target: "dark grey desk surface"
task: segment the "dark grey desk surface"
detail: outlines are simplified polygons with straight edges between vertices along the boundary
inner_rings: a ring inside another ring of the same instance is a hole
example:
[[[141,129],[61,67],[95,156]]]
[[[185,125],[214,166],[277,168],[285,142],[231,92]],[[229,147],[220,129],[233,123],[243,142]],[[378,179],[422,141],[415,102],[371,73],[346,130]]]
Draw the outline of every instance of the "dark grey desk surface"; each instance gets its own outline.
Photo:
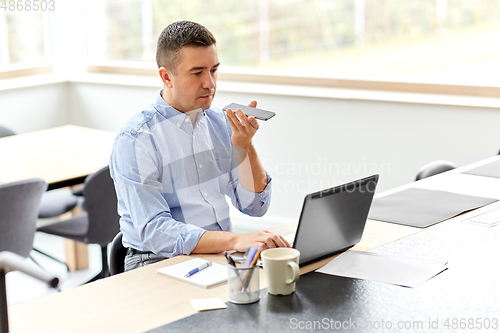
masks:
[[[500,331],[500,226],[487,227],[452,220],[445,222],[403,239],[375,249],[370,252],[447,260],[449,269],[416,288],[408,288],[381,283],[322,274],[313,272],[303,275],[298,281],[295,294],[283,297],[269,295],[266,290],[261,291],[261,300],[251,305],[236,305],[229,303],[227,309],[202,312],[150,331],[155,333],[166,332],[299,332],[337,331],[364,332],[368,331],[407,332],[485,332],[496,327],[496,331]],[[487,324],[491,329],[484,330]]]

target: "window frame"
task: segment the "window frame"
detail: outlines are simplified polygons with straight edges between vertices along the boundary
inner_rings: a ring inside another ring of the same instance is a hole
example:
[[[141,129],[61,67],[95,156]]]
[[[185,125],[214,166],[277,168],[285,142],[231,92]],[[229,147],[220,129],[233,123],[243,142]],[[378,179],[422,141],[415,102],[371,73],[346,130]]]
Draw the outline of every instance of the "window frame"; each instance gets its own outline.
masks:
[[[17,68],[13,64],[9,69],[0,71],[0,80],[9,79],[38,75],[53,74],[53,66],[51,65],[29,66]]]
[[[377,91],[403,93],[409,93],[432,94],[495,98],[500,98],[500,86],[482,85],[470,85],[428,82],[424,81],[418,82],[407,80],[359,78],[352,78],[328,76],[321,77],[306,73],[297,74],[284,71],[271,71],[242,68],[221,68],[218,72],[218,81],[225,81],[262,84],[269,84],[329,88]],[[141,66],[122,65],[118,62],[115,64],[110,63],[102,64],[89,64],[87,67],[87,73],[100,74],[131,75],[152,77],[158,75],[157,69],[152,64]]]

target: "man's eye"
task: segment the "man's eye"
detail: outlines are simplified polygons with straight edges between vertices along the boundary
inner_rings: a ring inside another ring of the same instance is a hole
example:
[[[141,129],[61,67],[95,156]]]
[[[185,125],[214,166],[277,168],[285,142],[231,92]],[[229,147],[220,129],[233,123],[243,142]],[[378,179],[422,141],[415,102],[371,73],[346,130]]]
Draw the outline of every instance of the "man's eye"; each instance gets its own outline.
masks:
[[[197,76],[201,75],[201,72],[194,72],[193,75]]]
[[[218,68],[214,68],[216,69],[212,69],[212,73],[213,73],[217,72]]]

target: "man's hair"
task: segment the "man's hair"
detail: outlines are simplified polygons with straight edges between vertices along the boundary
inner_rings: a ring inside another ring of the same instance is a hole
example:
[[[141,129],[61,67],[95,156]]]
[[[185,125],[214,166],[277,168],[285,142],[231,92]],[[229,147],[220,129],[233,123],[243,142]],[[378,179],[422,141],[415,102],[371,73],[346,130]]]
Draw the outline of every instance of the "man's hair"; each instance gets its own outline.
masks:
[[[160,35],[157,43],[156,60],[159,68],[164,67],[176,74],[177,67],[181,61],[180,49],[185,46],[203,46],[207,47],[216,44],[216,40],[210,31],[206,28],[198,23],[187,21],[178,21],[171,24],[164,29]]]

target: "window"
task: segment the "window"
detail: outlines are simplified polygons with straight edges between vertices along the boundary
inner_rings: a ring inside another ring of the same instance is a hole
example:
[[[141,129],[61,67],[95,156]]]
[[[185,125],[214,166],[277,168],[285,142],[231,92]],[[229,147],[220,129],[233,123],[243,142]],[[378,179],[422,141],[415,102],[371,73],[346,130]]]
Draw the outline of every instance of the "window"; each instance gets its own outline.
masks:
[[[310,74],[314,76],[325,76],[355,78],[394,78],[398,80],[417,80],[471,84],[497,85],[500,72],[500,0],[257,0],[108,0],[99,2],[100,15],[92,2],[92,12],[87,12],[89,49],[89,57],[92,62],[111,60],[139,62],[153,66],[156,39],[165,26],[174,21],[184,19],[199,22],[211,30],[217,38],[219,54],[223,67],[234,67]]]
[[[50,49],[50,43],[46,42],[46,35],[48,27],[48,14],[40,11],[34,11],[0,10],[0,70],[4,70],[50,63]]]

